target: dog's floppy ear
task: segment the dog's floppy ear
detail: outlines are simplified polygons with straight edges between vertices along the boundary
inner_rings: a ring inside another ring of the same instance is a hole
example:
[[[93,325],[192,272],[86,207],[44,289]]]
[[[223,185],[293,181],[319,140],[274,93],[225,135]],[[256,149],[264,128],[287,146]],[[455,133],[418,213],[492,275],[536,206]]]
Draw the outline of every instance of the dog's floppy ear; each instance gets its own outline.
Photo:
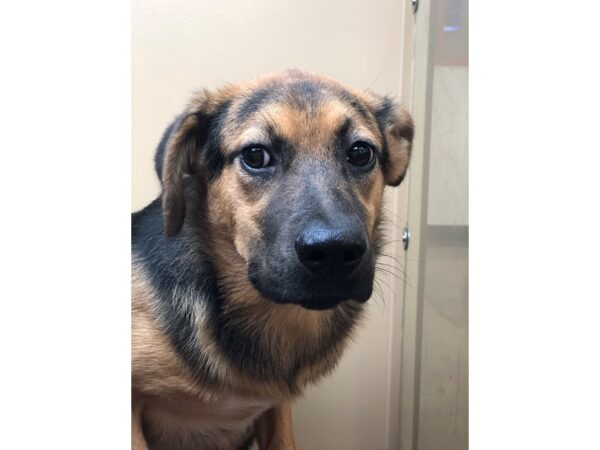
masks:
[[[387,97],[379,98],[375,109],[375,113],[386,144],[386,151],[382,163],[386,185],[398,186],[404,178],[409,164],[414,133],[414,126],[413,121],[409,113],[402,107]]]
[[[166,235],[171,238],[179,233],[184,223],[186,208],[184,190],[184,176],[195,173],[200,163],[200,153],[206,142],[211,115],[213,109],[207,93],[205,92],[193,101],[183,113],[167,129],[159,145],[155,159],[155,166],[162,184],[162,208]]]

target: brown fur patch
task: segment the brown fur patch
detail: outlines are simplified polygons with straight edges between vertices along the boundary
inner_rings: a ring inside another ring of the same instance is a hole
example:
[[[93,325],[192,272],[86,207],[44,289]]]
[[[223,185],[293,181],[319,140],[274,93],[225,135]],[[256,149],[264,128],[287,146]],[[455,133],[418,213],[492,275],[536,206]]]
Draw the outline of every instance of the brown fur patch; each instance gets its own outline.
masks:
[[[199,386],[171,344],[169,339],[161,328],[157,318],[152,312],[152,300],[154,296],[154,291],[140,266],[134,265],[132,283],[132,388],[137,392],[146,394],[167,395],[179,394],[183,392],[188,392],[200,396],[209,394]]]
[[[152,448],[168,448],[176,442],[188,442],[197,448],[228,449],[245,439],[256,416],[277,402],[276,398],[286,391],[283,385],[278,388],[256,385],[239,374],[229,372],[226,368],[227,364],[217,353],[212,356],[217,366],[224,365],[215,371],[225,380],[222,387],[204,386],[191,375],[174,350],[152,313],[151,300],[153,291],[141,269],[134,265],[132,289],[132,449],[143,450],[148,448],[143,429],[150,428]],[[203,334],[200,338],[210,352],[210,343]],[[226,430],[221,434],[210,430]],[[244,381],[238,384],[237,379]]]
[[[131,436],[132,446],[132,450],[148,450],[148,446],[143,434],[142,423],[142,403],[140,399],[133,397],[132,399]]]
[[[260,417],[255,426],[255,433],[260,450],[295,450],[296,448],[293,436],[293,430],[291,418],[291,408],[290,404],[286,402],[268,410]]]

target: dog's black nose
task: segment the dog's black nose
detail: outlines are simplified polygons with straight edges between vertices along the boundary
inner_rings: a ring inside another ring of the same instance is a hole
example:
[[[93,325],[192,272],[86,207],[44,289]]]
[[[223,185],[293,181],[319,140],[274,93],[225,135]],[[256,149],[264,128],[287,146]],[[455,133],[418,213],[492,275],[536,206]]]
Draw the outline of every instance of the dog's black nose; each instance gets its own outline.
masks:
[[[366,242],[361,232],[356,231],[315,226],[309,226],[298,235],[295,243],[295,247],[298,257],[302,264],[312,272],[320,275],[327,274],[336,275],[349,273],[359,265],[367,248]]]

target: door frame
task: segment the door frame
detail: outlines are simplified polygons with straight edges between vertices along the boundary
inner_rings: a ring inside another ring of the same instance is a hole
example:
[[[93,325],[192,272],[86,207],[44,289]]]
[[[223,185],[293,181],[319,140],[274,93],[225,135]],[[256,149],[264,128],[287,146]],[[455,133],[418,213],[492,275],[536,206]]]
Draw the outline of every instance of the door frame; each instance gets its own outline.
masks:
[[[394,239],[398,246],[394,254],[403,255],[404,279],[394,279],[394,289],[402,294],[393,315],[392,352],[390,356],[392,375],[391,379],[398,382],[392,387],[390,399],[396,407],[390,410],[390,418],[395,420],[394,425],[390,425],[390,436],[389,449],[414,450],[416,443],[416,434],[418,425],[420,340],[421,328],[421,308],[419,296],[420,272],[419,262],[421,242],[419,233],[422,223],[423,203],[422,203],[425,160],[424,156],[428,138],[425,126],[431,108],[427,93],[431,91],[430,60],[431,44],[430,40],[431,4],[429,0],[419,0],[417,12],[413,11],[412,1],[406,0],[404,18],[404,47],[401,89],[403,104],[410,110],[416,125],[410,166],[404,188],[400,189],[394,202],[397,212],[401,211],[400,205],[404,205],[406,223],[411,234],[408,248],[405,252],[401,244],[402,230],[396,225]]]

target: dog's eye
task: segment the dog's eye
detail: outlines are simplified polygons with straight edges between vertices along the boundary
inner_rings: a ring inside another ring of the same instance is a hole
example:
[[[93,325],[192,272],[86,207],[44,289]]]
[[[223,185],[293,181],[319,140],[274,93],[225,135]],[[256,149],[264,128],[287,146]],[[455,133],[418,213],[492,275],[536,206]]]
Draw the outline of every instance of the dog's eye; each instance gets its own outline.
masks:
[[[346,157],[349,163],[355,166],[364,167],[368,165],[372,162],[374,157],[374,153],[372,147],[368,144],[364,142],[355,142],[352,146],[348,151]]]
[[[242,157],[245,164],[251,168],[256,169],[267,167],[271,161],[271,157],[268,151],[264,147],[258,146],[250,146],[242,151]]]

